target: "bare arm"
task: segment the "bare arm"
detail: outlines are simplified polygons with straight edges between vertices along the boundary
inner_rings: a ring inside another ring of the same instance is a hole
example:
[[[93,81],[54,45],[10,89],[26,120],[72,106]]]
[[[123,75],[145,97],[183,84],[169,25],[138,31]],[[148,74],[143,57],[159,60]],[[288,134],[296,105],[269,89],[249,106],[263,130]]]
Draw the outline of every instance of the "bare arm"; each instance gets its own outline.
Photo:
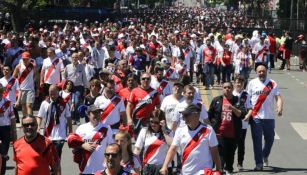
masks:
[[[40,132],[42,119],[40,116],[37,116],[36,118],[38,125],[37,132]]]
[[[231,105],[229,106],[232,111],[235,115],[236,117],[240,117],[242,112],[240,111],[242,110],[240,110],[235,107]]]
[[[213,162],[215,163],[216,169],[217,170],[221,172],[222,168],[221,167],[221,163],[219,154],[218,147],[216,146],[208,148],[210,149],[210,150]]]
[[[173,145],[172,144],[168,151],[164,162],[162,168],[160,170],[160,174],[165,175],[166,175],[168,171],[167,171],[169,163],[172,161],[176,153],[177,147]]]
[[[18,78],[19,73],[20,69],[20,64],[18,64],[14,70],[13,75],[14,78]]]
[[[13,142],[16,141],[17,137],[16,128],[16,119],[14,118],[12,119],[11,120],[11,139]]]
[[[42,67],[40,74],[40,87],[44,82],[44,77],[45,71]]]
[[[277,106],[277,114],[278,116],[282,116],[283,106],[283,100],[281,96],[282,95],[277,95],[279,96],[275,96],[275,98]]]
[[[128,125],[132,125],[132,118],[131,113],[132,115],[132,110],[133,104],[129,102],[128,102],[126,110],[127,124]]]
[[[136,147],[135,147],[133,152],[135,155],[140,156],[141,150],[140,148]]]

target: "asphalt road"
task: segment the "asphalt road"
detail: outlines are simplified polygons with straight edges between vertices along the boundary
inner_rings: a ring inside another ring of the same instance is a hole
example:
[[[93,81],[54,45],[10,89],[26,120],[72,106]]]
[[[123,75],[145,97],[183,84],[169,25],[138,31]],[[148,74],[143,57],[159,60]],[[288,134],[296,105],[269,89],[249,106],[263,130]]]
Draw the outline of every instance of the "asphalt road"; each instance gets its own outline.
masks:
[[[306,118],[307,110],[307,73],[296,71],[297,67],[293,67],[293,70],[289,71],[274,70],[268,76],[276,81],[282,93],[285,102],[283,116],[276,119],[276,135],[274,145],[269,160],[269,167],[265,168],[263,172],[253,172],[254,163],[250,130],[248,130],[246,142],[246,154],[244,164],[245,172],[235,173],[241,175],[259,175],[272,174],[285,175],[283,174],[292,175],[298,175],[307,174],[307,116]],[[77,165],[72,160],[72,154],[66,143],[65,145],[63,151],[61,166],[62,164],[62,174],[67,175],[76,175],[79,171]],[[200,88],[204,104],[208,106],[213,97],[221,94],[221,89],[217,87],[213,90],[205,91],[201,85]],[[12,160],[12,148],[10,148],[9,155],[11,158],[8,162],[8,168],[7,175],[14,175],[14,163]],[[19,130],[17,135],[21,136],[21,131]],[[252,73],[251,77],[255,77],[255,73]],[[236,164],[236,160],[234,167],[237,172]]]

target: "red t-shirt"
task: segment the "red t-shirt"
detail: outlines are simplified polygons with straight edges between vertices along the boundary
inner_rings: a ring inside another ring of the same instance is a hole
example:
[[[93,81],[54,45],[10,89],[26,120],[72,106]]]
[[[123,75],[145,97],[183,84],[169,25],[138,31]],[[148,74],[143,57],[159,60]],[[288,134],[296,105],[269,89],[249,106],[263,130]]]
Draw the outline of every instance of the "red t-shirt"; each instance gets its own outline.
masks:
[[[50,175],[50,173],[49,166],[53,166],[57,164],[59,160],[59,158],[55,148],[51,141],[47,138],[39,134],[38,134],[37,138],[30,143],[27,143],[24,137],[19,138],[14,144],[13,146],[14,152],[14,161],[16,162],[17,166],[17,175]]]
[[[150,58],[153,58],[157,56],[157,50],[162,47],[161,46],[159,43],[155,43],[151,42],[148,44],[148,47]]]
[[[269,45],[269,50],[271,54],[275,54],[277,49],[276,46],[276,39],[274,37],[270,36],[267,38],[269,38],[270,46]]]
[[[210,47],[209,49],[209,47],[205,47],[202,52],[203,57],[204,59],[204,63],[211,62],[213,62],[217,54],[217,52],[215,48],[214,47]]]
[[[159,95],[158,93],[154,93],[153,91],[157,91],[150,87],[148,90],[145,90],[139,87],[136,88],[132,90],[130,95],[129,102],[132,103],[136,109],[139,103],[142,104],[144,103],[144,107],[143,105],[137,113],[136,111],[136,118],[148,118],[157,105],[160,105],[160,100]],[[153,98],[145,99],[146,96],[151,93],[156,95],[153,96]]]
[[[226,138],[235,138],[235,131],[234,124],[232,118],[232,111],[227,107],[232,104],[225,98],[223,98],[223,102],[222,111],[221,117],[222,121],[219,128],[218,129],[217,134],[218,134]]]
[[[124,88],[119,91],[118,95],[124,100],[125,106],[127,106],[127,103],[129,100],[131,92],[128,87],[126,88]]]
[[[231,59],[232,53],[233,52],[225,51],[224,51],[222,59],[223,61],[226,65],[230,65],[231,63],[231,61],[232,57]]]

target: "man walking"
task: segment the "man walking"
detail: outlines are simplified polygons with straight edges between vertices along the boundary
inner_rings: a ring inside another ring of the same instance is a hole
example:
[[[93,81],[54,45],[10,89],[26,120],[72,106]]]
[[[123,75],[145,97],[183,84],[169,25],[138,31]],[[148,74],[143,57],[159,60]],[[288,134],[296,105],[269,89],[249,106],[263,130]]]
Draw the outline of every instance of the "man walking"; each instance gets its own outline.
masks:
[[[251,117],[251,129],[253,142],[254,152],[254,156],[256,164],[255,171],[259,171],[263,170],[263,166],[268,166],[268,159],[271,149],[273,145],[275,132],[274,130],[275,126],[275,119],[274,100],[276,101],[277,109],[277,115],[282,117],[283,105],[283,101],[279,90],[277,85],[275,81],[267,78],[267,68],[265,64],[259,64],[256,68],[257,77],[249,82],[248,86],[247,91],[251,98],[252,107],[252,111],[249,116],[247,114],[246,120]],[[264,135],[264,146],[262,143],[262,135]]]

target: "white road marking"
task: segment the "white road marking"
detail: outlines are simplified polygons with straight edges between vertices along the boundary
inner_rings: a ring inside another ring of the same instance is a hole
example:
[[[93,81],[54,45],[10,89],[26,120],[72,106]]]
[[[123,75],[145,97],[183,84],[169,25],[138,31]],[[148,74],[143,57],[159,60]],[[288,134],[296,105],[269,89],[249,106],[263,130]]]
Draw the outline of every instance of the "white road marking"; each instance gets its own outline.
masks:
[[[300,136],[303,140],[307,140],[307,123],[301,123],[303,122],[298,123],[295,122],[291,123],[291,124],[294,129]]]

